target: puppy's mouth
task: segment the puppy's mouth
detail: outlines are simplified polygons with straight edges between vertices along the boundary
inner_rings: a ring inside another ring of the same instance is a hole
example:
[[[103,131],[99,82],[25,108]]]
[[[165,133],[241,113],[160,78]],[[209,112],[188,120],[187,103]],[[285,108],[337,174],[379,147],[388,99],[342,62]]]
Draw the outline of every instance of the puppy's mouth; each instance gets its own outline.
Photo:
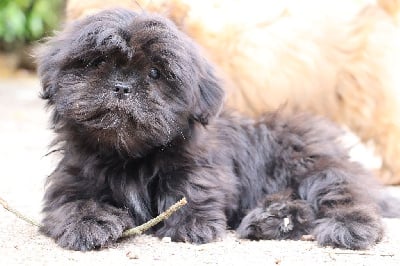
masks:
[[[134,126],[135,122],[132,115],[131,115],[123,108],[118,108],[112,109],[106,108],[108,109],[98,110],[94,113],[83,118],[76,120],[80,123],[87,127],[99,130],[115,130],[127,127],[127,125]]]
[[[125,96],[117,97],[113,94],[105,93],[107,94],[93,95],[85,98],[81,97],[79,100],[72,102],[68,102],[64,106],[69,107],[61,110],[65,115],[76,123],[90,130],[102,130],[106,131],[121,130],[132,130],[136,128],[140,117],[140,112],[143,108],[143,106],[138,100],[133,97],[123,97]]]

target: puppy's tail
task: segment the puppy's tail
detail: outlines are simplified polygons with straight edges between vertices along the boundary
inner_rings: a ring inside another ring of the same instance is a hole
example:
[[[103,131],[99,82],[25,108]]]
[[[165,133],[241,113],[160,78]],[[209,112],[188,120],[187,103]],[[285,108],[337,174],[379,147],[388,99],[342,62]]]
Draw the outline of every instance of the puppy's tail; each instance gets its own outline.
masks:
[[[400,0],[377,0],[377,4],[390,15],[394,18],[396,19],[400,18]]]
[[[400,196],[393,196],[387,188],[384,188],[382,192],[377,198],[378,203],[381,213],[382,216],[386,218],[400,218]],[[399,192],[396,194],[400,194],[400,189],[397,188],[395,189]]]

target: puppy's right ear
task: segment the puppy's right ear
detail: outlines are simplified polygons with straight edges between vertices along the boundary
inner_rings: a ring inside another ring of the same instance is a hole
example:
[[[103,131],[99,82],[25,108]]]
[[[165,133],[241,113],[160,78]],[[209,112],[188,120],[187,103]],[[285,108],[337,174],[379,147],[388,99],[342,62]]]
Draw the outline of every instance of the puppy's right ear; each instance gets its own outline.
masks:
[[[206,62],[204,62],[203,67],[199,67],[199,78],[198,82],[199,94],[197,100],[194,116],[195,120],[199,122],[204,125],[208,124],[210,118],[217,116],[221,110],[225,94],[223,90],[220,85],[221,81],[217,78],[212,67]]]
[[[36,59],[38,75],[40,79],[42,90],[39,96],[43,99],[48,100],[49,104],[53,104],[53,98],[57,91],[57,78],[59,71],[59,58],[60,50],[56,47],[46,44],[48,45],[43,45],[39,47],[35,50],[35,59]]]

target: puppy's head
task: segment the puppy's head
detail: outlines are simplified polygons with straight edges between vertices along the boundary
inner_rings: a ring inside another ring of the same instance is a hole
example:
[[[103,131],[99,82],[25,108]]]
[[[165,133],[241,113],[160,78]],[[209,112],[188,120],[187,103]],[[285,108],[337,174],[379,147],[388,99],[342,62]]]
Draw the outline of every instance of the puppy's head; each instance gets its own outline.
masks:
[[[138,14],[125,10],[112,10],[102,12],[72,24],[40,48],[37,53],[38,71],[42,84],[42,96],[53,109],[55,127],[67,134],[74,134],[96,144],[127,151],[132,155],[139,156],[156,147],[166,145],[180,136],[185,137],[194,123],[207,124],[210,119],[218,114],[222,103],[223,93],[210,65],[200,56],[195,45],[169,21],[159,16],[147,14]]]

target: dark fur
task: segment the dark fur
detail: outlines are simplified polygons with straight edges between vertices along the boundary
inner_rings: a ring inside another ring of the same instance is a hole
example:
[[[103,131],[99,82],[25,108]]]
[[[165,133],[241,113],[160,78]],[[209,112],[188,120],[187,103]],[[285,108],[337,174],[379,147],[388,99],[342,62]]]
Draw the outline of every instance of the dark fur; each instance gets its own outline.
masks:
[[[227,227],[237,228],[240,237],[258,239],[297,239],[303,234],[314,234],[319,244],[355,249],[366,249],[382,238],[382,227],[379,209],[369,190],[370,174],[357,164],[349,161],[346,150],[338,143],[339,130],[322,119],[303,115],[287,117],[278,112],[266,116],[256,121],[238,116],[227,111],[220,111],[223,99],[223,92],[208,62],[201,57],[196,46],[170,22],[156,15],[138,14],[123,10],[114,10],[100,13],[73,24],[47,43],[38,54],[39,72],[43,87],[43,98],[47,100],[53,111],[52,123],[58,136],[56,142],[62,145],[63,157],[55,171],[50,175],[44,199],[44,215],[42,232],[53,238],[63,247],[76,250],[86,250],[105,246],[119,238],[124,229],[143,223],[161,212],[184,196],[188,199],[188,204],[159,226],[153,228],[153,233],[159,237],[169,236],[175,241],[206,243],[223,235]]]

